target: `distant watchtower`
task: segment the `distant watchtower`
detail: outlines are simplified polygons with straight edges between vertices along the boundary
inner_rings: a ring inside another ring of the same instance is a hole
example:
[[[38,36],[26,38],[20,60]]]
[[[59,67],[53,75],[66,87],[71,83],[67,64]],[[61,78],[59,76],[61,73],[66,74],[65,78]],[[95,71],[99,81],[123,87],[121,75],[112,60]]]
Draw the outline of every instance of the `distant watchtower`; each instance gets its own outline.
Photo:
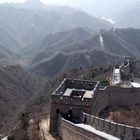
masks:
[[[121,65],[116,68],[114,68],[112,76],[112,85],[115,85],[125,81],[133,80],[134,76],[134,74],[136,66],[136,62],[135,58],[131,57],[125,57],[123,61],[122,65]]]
[[[51,103],[50,122],[50,132],[57,132],[57,130],[58,120],[60,115],[66,119],[67,119],[76,123],[80,121],[81,121],[82,116],[81,116],[83,112],[90,113],[91,113],[92,102],[93,96],[95,93],[99,83],[98,82],[86,81],[85,80],[81,81],[82,80],[65,79],[51,96]]]
[[[135,58],[131,57],[125,57],[123,63],[120,67],[121,71],[121,76],[122,80],[128,80],[133,79],[133,76],[136,65],[136,61]]]

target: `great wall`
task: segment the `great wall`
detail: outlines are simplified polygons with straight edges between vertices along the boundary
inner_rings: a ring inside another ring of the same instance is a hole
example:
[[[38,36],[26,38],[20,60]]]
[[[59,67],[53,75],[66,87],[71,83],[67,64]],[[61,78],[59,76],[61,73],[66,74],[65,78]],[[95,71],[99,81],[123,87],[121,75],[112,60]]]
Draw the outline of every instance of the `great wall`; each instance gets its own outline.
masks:
[[[58,133],[62,138],[64,140],[70,139],[73,140],[77,139],[82,140],[120,140],[140,140],[140,128],[133,126],[129,126],[126,124],[122,124],[104,119],[100,118],[100,114],[105,108],[112,107],[127,106],[133,107],[140,106],[140,87],[135,87],[132,83],[136,84],[133,77],[133,66],[134,62],[128,59],[126,65],[124,62],[124,67],[121,67],[122,70],[120,74],[125,73],[121,79],[117,84],[111,83],[110,86],[102,87],[100,82],[90,81],[71,79],[65,79],[51,96],[51,102],[50,125],[50,132],[54,133]],[[140,85],[138,82],[137,85]],[[129,85],[128,83],[126,83],[129,81]],[[125,83],[125,88],[124,86]],[[127,78],[127,82],[126,81]]]
[[[51,96],[50,102],[51,106],[50,115],[50,124],[44,129],[50,129],[45,132],[41,133],[44,138],[48,139],[52,135],[47,135],[48,131],[52,134],[56,134],[60,136],[64,140],[123,140],[140,140],[140,127],[136,127],[135,125],[131,126],[126,123],[120,123],[109,120],[101,117],[101,114],[104,114],[104,110],[115,107],[116,108],[120,106],[127,107],[136,108],[136,107],[140,108],[140,79],[134,77],[133,73],[135,65],[133,59],[127,60],[126,58],[123,65],[119,66],[119,75],[118,72],[118,67],[113,70],[112,78],[110,81],[110,85],[104,86],[98,81],[85,80],[71,79],[64,79],[58,88],[54,92]],[[7,136],[2,140],[7,140],[8,138]],[[117,68],[117,73],[114,74]],[[118,80],[118,75],[119,77],[120,80]],[[44,123],[43,126],[44,127]]]

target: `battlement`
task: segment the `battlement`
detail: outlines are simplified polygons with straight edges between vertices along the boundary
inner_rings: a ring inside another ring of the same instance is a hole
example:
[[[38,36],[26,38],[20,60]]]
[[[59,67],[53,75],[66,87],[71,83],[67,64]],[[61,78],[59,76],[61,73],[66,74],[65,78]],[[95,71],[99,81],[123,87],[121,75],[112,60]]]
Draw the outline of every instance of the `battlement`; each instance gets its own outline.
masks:
[[[122,140],[126,140],[130,139],[133,140],[133,139],[135,140],[136,138],[140,138],[140,128],[138,127],[130,126],[123,124],[121,124],[110,121],[100,118],[90,114],[83,113],[83,120],[86,116],[86,124],[90,125],[98,130],[102,131],[117,137],[121,139],[122,138],[124,139]]]
[[[132,57],[125,57],[121,65],[116,68],[116,66],[113,70],[112,79],[112,85],[116,85],[121,83],[125,81],[133,81],[134,77],[134,73],[136,66],[136,59]]]
[[[77,118],[78,117],[80,121],[80,113],[81,115],[83,111],[89,113],[91,113],[91,107],[94,99],[97,94],[96,94],[99,90],[99,84],[101,82],[96,82],[88,80],[69,79],[64,79],[62,83],[60,85],[54,92],[51,97],[51,108],[50,118],[51,116],[50,125],[50,131],[56,131],[57,127],[57,116],[58,112],[60,112],[65,116],[67,116],[68,112],[71,112],[72,110],[73,118]]]
[[[92,99],[94,94],[97,90],[98,92],[99,82],[95,82],[88,80],[68,79],[64,79],[62,83],[60,85],[54,92],[52,95],[52,102],[65,102],[65,101],[69,102],[74,101],[72,102],[76,101],[83,102],[83,101],[87,102]]]
[[[107,86],[105,87],[101,86],[100,82],[96,82],[88,80],[68,79],[64,79],[63,81],[58,88],[54,92],[51,97],[51,103],[50,124],[50,132],[58,132],[59,116],[60,116],[69,121],[75,124],[80,123],[86,122],[87,124],[100,131],[102,131],[108,134],[110,134],[116,137],[122,138],[122,136],[126,140],[130,137],[135,139],[140,137],[139,133],[139,129],[134,126],[127,126],[127,124],[120,124],[115,122],[111,122],[104,119],[100,118],[100,114],[103,114],[106,109],[111,107],[114,108],[121,106],[132,107],[136,108],[135,107],[140,105],[140,87],[132,86],[125,87],[121,86]],[[135,82],[139,82],[139,79],[136,80],[130,83],[137,85],[136,84]],[[84,130],[82,134],[88,133]],[[62,129],[60,126],[60,130],[63,130],[63,126]],[[101,136],[97,135],[98,139]],[[83,112],[85,112],[84,114],[83,116]],[[84,120],[82,119],[87,118]]]

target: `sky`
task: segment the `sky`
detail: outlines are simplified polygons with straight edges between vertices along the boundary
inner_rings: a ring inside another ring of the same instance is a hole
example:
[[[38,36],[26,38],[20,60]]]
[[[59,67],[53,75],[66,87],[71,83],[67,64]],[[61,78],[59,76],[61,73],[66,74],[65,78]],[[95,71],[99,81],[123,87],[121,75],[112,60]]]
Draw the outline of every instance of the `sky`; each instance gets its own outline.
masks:
[[[92,14],[92,15],[97,16],[95,15],[100,16],[104,15],[102,14],[107,15],[111,15],[109,14],[115,12],[119,9],[117,8],[122,8],[136,1],[140,1],[140,0],[40,0],[43,2],[47,4],[48,5],[66,5],[78,8]],[[7,2],[23,2],[26,0],[0,0],[0,3]],[[36,0],[31,0],[34,1]]]
[[[94,2],[98,0],[40,0],[43,2],[47,4],[51,4],[62,5],[69,5],[74,6],[75,5],[76,7],[77,3],[79,5],[80,4],[81,5],[85,5],[86,2],[86,5],[90,3],[88,2],[92,3],[96,3]],[[26,0],[0,0],[0,3],[7,2],[23,2]]]

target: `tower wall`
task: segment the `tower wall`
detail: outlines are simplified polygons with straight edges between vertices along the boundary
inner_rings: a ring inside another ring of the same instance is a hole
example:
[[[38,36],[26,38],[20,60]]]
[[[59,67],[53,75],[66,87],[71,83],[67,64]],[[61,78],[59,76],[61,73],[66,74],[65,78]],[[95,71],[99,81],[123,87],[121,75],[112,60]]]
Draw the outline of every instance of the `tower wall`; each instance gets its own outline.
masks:
[[[74,116],[78,116],[79,117],[84,112],[89,113],[90,115],[91,111],[91,107],[93,102],[91,97],[87,98],[75,97],[76,96],[72,97],[71,98],[71,94],[66,96],[64,96],[64,94],[68,88],[71,89],[77,90],[77,93],[79,90],[84,91],[82,90],[87,90],[91,91],[92,94],[93,90],[96,94],[96,89],[98,89],[98,82],[94,82],[86,80],[80,81],[82,80],[65,79],[56,90],[52,95],[51,98],[50,105],[51,103],[50,118],[50,132],[57,132],[58,118],[60,114],[61,115],[62,114],[68,113],[69,109],[70,110],[72,111]],[[58,116],[57,112],[59,112],[59,114]]]
[[[60,100],[61,99],[56,97],[51,99],[52,100],[51,103],[50,120],[50,132],[57,132],[58,124],[58,118],[59,120],[58,116],[59,117],[56,113],[58,109],[60,112],[60,116],[62,112],[63,114],[67,113],[69,110],[73,110],[72,111],[74,115],[74,116],[78,116],[82,115],[83,112],[89,113],[90,115],[91,111],[91,100],[87,100],[83,101],[74,99],[73,100],[69,98],[64,98]]]

